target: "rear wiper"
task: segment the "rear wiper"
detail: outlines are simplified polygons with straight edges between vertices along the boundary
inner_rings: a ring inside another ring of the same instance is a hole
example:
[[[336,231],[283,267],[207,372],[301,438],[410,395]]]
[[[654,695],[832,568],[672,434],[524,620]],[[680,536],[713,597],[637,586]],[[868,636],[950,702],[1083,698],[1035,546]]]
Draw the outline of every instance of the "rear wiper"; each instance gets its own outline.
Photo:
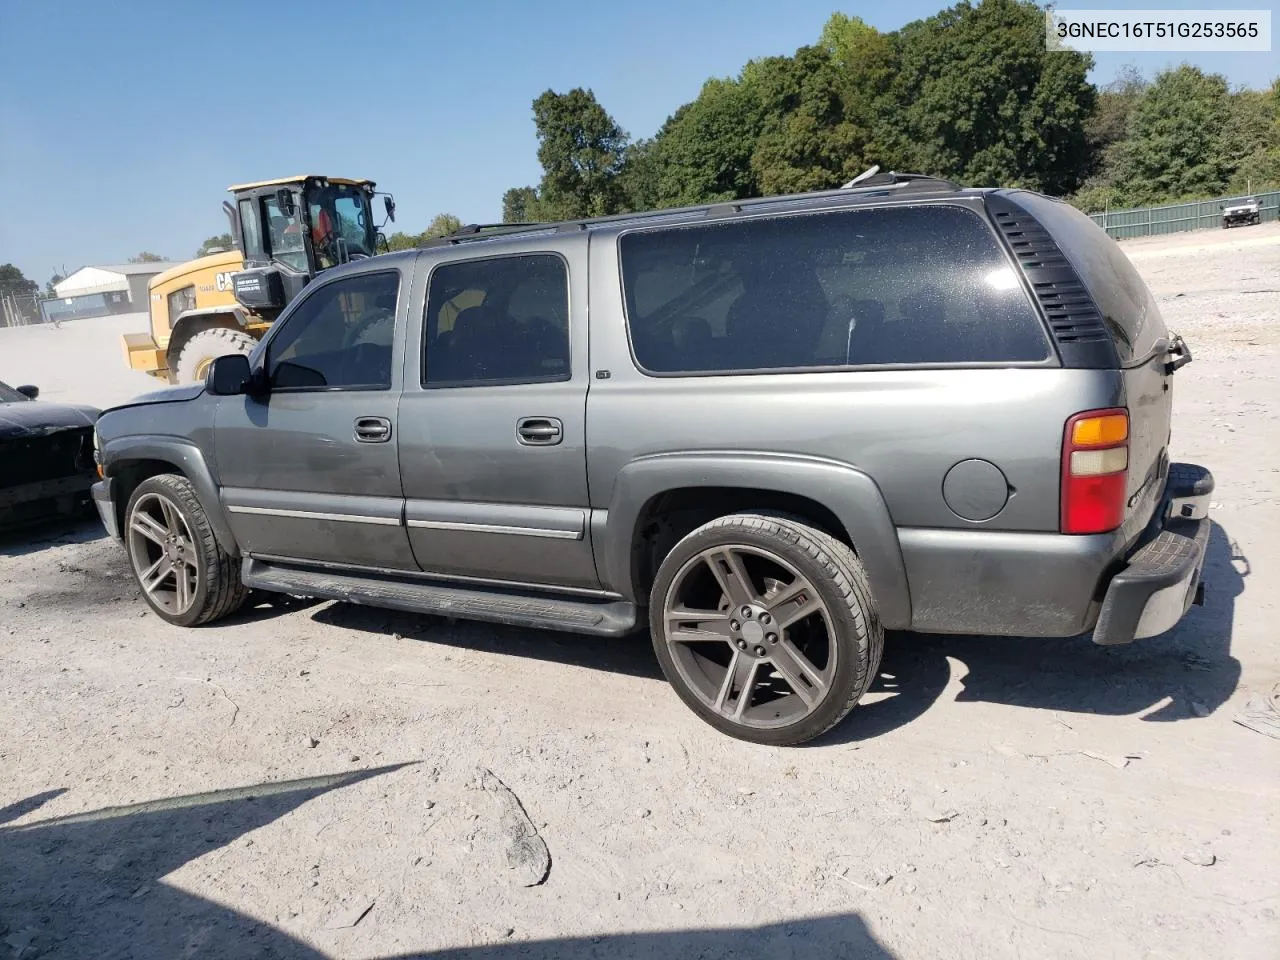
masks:
[[[1189,348],[1181,336],[1175,334],[1170,343],[1167,352],[1168,359],[1165,365],[1166,375],[1170,375],[1192,361],[1193,357]]]

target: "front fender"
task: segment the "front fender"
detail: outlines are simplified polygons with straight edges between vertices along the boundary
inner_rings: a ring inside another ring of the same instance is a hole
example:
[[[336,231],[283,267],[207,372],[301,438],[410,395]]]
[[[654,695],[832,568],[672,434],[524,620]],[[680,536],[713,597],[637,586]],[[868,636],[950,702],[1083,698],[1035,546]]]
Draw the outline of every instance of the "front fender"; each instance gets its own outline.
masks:
[[[104,476],[113,477],[131,462],[144,461],[159,461],[171,464],[186,476],[193,486],[215,536],[223,550],[232,556],[239,556],[239,550],[219,497],[217,483],[200,448],[190,441],[177,437],[158,435],[130,435],[104,441],[101,453]],[[122,512],[126,504],[116,504],[117,510]]]
[[[694,487],[748,488],[801,496],[821,504],[833,512],[845,528],[866,571],[885,627],[905,630],[911,623],[911,599],[898,535],[879,487],[869,475],[836,460],[780,454],[690,452],[660,454],[634,460],[618,472],[605,522],[602,578],[608,586],[635,602],[632,549],[642,509],[654,497],[671,490]]]

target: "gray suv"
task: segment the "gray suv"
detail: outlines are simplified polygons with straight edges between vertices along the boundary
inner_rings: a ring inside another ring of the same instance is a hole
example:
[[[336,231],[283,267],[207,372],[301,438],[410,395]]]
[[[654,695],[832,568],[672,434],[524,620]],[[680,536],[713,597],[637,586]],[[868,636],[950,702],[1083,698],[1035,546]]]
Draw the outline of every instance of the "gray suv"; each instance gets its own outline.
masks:
[[[252,355],[218,358],[205,384],[164,390],[102,414],[95,437],[103,480],[92,491],[107,529],[120,539],[149,606],[166,621],[189,627],[227,616],[255,589],[608,637],[648,626],[662,670],[683,701],[718,730],[756,743],[795,744],[819,735],[847,715],[876,676],[885,630],[1056,637],[1092,632],[1097,643],[1122,644],[1169,630],[1199,597],[1212,477],[1204,468],[1168,462],[1172,374],[1191,358],[1117,244],[1071,206],[1027,191],[963,189],[932,178],[883,173],[850,189],[575,222],[464,231],[416,250],[373,257],[325,273],[289,307]]]

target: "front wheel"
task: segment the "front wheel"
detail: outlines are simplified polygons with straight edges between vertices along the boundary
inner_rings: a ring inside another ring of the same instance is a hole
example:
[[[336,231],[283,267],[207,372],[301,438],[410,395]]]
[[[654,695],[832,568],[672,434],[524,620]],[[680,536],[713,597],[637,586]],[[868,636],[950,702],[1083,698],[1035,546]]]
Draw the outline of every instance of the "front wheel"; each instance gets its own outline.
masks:
[[[730,736],[753,742],[793,746],[818,736],[841,721],[870,687],[883,651],[883,629],[862,566],[850,547],[796,519],[738,513],[717,519],[697,528],[675,546],[661,564],[649,601],[652,642],[665,675],[683,701],[708,723]]]
[[[134,491],[126,508],[124,534],[131,569],[149,607],[167,622],[181,626],[194,626],[222,618],[239,609],[248,597],[236,561],[219,546],[192,485],[184,476],[165,474],[145,479]]]

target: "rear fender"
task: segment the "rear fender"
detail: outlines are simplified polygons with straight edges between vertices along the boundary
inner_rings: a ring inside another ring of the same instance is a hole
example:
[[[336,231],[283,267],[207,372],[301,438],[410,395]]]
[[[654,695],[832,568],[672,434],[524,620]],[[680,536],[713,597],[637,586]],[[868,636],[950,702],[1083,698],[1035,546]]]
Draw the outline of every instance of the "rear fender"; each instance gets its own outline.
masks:
[[[755,489],[804,497],[827,507],[843,525],[867,573],[884,625],[892,629],[906,629],[911,623],[911,599],[898,536],[882,494],[870,476],[846,464],[820,458],[778,454],[693,452],[660,454],[635,460],[618,472],[604,525],[603,548],[598,557],[602,582],[631,601],[637,600],[632,545],[639,534],[637,526],[646,504],[666,491],[699,486]]]

